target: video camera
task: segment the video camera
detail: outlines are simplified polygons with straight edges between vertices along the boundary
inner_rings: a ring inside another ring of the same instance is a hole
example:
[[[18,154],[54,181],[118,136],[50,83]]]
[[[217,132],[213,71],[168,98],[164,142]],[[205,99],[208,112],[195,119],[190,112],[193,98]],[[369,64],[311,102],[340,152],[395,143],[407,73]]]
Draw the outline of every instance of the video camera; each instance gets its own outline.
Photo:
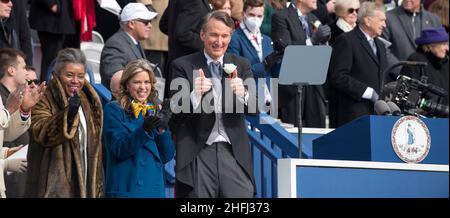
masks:
[[[415,63],[410,65],[420,66],[421,72],[420,80],[403,75],[399,75],[396,81],[385,85],[385,92],[389,89],[389,94],[383,93],[387,101],[391,101],[398,105],[402,111],[403,114],[414,115],[423,115],[429,117],[449,117],[449,109],[448,105],[444,105],[430,99],[430,95],[438,98],[444,97],[448,95],[447,91],[440,87],[427,83],[428,78],[425,74],[423,69],[426,65],[426,63],[420,62],[412,62]]]

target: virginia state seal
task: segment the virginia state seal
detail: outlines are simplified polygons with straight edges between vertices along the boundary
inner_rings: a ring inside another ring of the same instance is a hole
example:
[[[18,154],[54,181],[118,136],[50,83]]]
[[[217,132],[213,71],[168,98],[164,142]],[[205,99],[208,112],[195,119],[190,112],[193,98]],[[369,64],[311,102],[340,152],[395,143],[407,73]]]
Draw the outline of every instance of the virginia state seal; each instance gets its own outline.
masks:
[[[423,121],[418,118],[414,116],[404,116],[397,121],[394,126],[392,130],[391,140],[393,148],[398,157],[402,160],[407,163],[420,163],[425,159],[429,152],[431,144],[431,139],[428,127],[426,125]]]

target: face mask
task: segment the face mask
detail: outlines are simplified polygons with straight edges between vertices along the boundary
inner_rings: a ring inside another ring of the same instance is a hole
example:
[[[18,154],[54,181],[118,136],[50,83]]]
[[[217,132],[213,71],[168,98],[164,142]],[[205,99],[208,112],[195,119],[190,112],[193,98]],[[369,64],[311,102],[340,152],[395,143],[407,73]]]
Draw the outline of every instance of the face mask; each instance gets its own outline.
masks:
[[[258,28],[259,29],[262,24],[262,19],[260,19],[256,17],[251,17],[245,16],[245,17],[244,21],[245,25],[250,32],[256,32]]]

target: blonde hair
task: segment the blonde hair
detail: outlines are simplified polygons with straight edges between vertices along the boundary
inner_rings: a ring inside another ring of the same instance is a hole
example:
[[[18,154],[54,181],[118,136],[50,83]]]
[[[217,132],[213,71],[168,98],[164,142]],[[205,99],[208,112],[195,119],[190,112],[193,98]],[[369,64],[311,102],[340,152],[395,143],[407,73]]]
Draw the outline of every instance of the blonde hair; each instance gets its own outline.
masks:
[[[336,0],[335,5],[335,12],[336,16],[341,17],[345,16],[347,12],[347,8],[348,10],[351,6],[356,5],[360,6],[360,1],[358,0]]]
[[[127,83],[137,74],[143,72],[147,72],[149,76],[151,85],[150,95],[148,96],[147,101],[151,102],[155,104],[158,96],[158,92],[155,86],[156,80],[151,64],[147,60],[143,59],[138,59],[132,61],[127,64],[123,72],[120,82],[120,87],[118,95],[118,101],[120,105],[125,111],[129,111],[131,103],[131,96],[127,88]]]

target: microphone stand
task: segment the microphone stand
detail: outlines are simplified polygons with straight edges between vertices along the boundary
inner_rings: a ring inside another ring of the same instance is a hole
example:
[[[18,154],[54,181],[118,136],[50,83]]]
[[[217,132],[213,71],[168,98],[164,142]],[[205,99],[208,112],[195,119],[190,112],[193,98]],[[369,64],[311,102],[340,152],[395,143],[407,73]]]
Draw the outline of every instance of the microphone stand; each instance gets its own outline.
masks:
[[[299,159],[303,158],[302,157],[302,102],[303,86],[307,84],[304,83],[295,83],[296,86],[297,84],[297,96],[296,96],[298,103],[298,112],[297,121],[298,127],[297,125],[298,133],[298,145]]]

